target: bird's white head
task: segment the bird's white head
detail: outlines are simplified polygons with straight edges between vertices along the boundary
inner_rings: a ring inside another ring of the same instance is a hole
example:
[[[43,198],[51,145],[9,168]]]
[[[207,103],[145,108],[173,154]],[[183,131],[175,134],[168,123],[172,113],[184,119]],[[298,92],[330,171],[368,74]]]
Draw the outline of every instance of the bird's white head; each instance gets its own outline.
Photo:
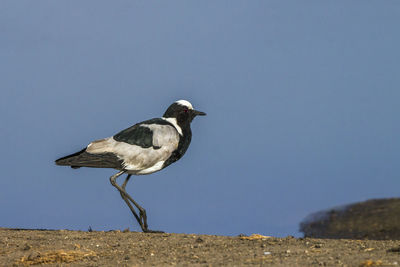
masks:
[[[185,100],[179,100],[174,103],[176,103],[182,106],[184,106],[188,108],[189,109],[193,110],[193,106],[192,105],[189,101]]]

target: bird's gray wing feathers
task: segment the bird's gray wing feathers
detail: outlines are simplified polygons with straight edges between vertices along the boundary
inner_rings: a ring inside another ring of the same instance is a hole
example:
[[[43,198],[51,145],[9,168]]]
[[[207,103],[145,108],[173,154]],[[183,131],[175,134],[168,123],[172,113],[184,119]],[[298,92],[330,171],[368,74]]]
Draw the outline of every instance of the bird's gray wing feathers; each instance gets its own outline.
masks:
[[[159,170],[164,166],[163,164],[177,148],[179,143],[179,134],[172,125],[146,124],[141,124],[141,127],[147,127],[152,133],[152,147],[144,148],[138,146],[134,146],[120,143],[116,146],[113,152],[119,155],[124,154],[128,156],[123,158],[126,170],[138,171],[138,174],[143,174],[153,172]]]
[[[124,142],[132,145],[136,145],[145,148],[154,147],[152,148],[156,149],[160,147],[153,143],[153,136],[154,130],[147,126],[152,125],[161,127],[166,125],[170,125],[170,123],[160,118],[156,118],[154,119],[148,120],[134,125],[120,132],[113,136],[114,140],[120,142]]]
[[[168,125],[158,125],[150,124],[148,125],[143,125],[144,127],[148,127],[152,132],[153,133],[152,140],[153,146],[158,147],[168,146],[177,147],[179,142],[179,134],[175,128],[174,126]]]
[[[153,144],[153,132],[147,127],[138,124],[124,130],[113,136],[113,139],[119,142],[124,142],[128,144],[133,145],[139,146],[143,148],[147,148],[152,147],[156,149],[158,148]]]

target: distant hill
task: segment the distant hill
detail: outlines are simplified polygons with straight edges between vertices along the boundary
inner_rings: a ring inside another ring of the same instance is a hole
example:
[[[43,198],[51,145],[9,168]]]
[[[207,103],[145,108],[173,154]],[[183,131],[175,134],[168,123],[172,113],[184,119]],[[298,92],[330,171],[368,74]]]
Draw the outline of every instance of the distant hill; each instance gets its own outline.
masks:
[[[400,198],[391,198],[389,199],[375,199],[334,208],[314,213],[306,217],[300,224],[300,231],[304,233],[305,237],[324,238],[346,238],[357,239],[394,240],[400,240]]]

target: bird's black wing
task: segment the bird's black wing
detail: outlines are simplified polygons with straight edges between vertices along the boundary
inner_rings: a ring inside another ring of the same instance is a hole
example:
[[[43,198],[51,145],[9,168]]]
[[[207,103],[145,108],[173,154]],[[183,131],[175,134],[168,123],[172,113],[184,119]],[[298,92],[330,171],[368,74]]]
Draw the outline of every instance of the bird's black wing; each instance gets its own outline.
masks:
[[[136,145],[144,148],[148,148],[152,147],[154,149],[159,149],[160,147],[153,144],[153,131],[148,127],[143,125],[171,125],[170,123],[164,120],[159,118],[148,120],[134,125],[120,132],[113,136],[113,139],[119,142],[124,142],[132,145]]]

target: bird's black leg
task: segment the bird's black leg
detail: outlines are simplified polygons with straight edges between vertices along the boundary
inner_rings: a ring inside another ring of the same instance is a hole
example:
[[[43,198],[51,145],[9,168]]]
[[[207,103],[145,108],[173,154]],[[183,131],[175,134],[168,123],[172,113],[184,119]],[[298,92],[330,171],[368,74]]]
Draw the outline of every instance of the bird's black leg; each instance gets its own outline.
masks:
[[[122,198],[126,203],[130,209],[132,213],[140,225],[143,231],[147,230],[141,218],[142,216],[139,217],[134,209],[128,199],[128,195],[125,190],[125,187],[130,177],[130,175],[129,174],[123,185],[123,188],[120,187],[116,182],[116,178],[117,178],[125,172],[123,171],[120,172],[110,177],[110,181],[112,185],[118,189]]]
[[[124,182],[121,187],[122,187],[122,188],[125,192],[125,188],[129,180],[132,175],[130,174],[128,174]]]
[[[143,232],[156,233],[163,233],[163,231],[152,230],[148,229],[147,219],[146,210],[142,207],[135,201],[132,198],[129,194],[128,195],[125,188],[131,176],[131,174],[128,174],[122,186],[121,186],[124,192],[124,194],[121,193],[121,197],[122,196],[124,195],[126,198],[123,198],[127,203],[129,207],[133,207],[130,204],[126,199],[127,198],[133,203],[139,211],[140,217],[139,224],[141,225]]]
[[[125,188],[131,176],[131,174],[128,174],[124,182],[121,187],[124,193],[121,193],[121,197],[123,198],[130,208],[132,211],[133,209],[133,208],[129,202],[128,199],[132,201],[132,202],[138,209],[140,213],[140,217],[139,219],[135,216],[137,213],[134,213],[135,217],[138,219],[139,222],[140,220],[139,224],[144,226],[144,230],[142,226],[142,229],[144,232],[148,230],[147,217],[145,209],[143,208],[128,195]]]
[[[132,199],[132,201],[136,207],[138,207],[140,213],[140,217],[138,216],[128,199],[128,198],[132,198],[126,193],[126,189],[125,188],[129,180],[132,175],[130,174],[128,174],[124,182],[121,187],[123,191],[124,192],[120,192],[121,196],[129,207],[132,212],[137,220],[141,226],[143,231],[145,231],[144,229],[146,229],[148,230],[147,220],[146,211],[140,206]]]
[[[125,172],[123,171],[120,172],[110,177],[110,181],[113,186],[117,188],[121,195],[121,196],[128,206],[133,214],[140,225],[142,229],[143,232],[150,232],[154,233],[161,232],[163,231],[156,231],[150,230],[148,229],[146,211],[135,201],[133,199],[126,191],[125,188],[131,176],[129,173],[123,184],[121,188],[116,182],[116,178],[123,174]],[[140,217],[139,217],[129,201],[131,201],[138,209],[140,213]]]
[[[141,217],[138,216],[134,208],[133,208],[126,195],[127,195],[125,188],[127,183],[128,182],[131,175],[128,175],[123,184],[122,187],[123,192],[120,191],[120,194],[122,198],[126,203],[130,209],[132,213],[142,228]]]

